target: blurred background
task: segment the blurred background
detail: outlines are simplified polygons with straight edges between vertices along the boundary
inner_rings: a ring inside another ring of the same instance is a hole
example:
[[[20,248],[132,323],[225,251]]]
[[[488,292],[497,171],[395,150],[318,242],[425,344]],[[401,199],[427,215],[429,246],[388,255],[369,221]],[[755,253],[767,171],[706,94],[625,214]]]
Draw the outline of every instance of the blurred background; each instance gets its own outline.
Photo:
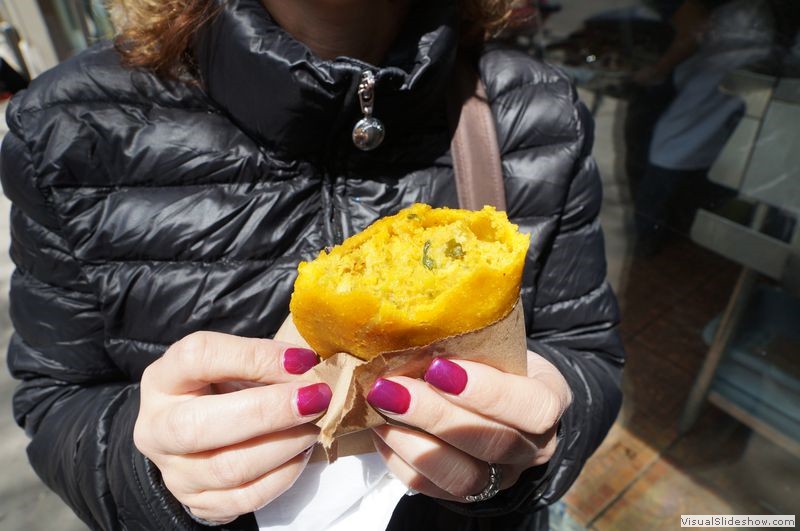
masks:
[[[595,155],[604,179],[605,200],[601,218],[606,236],[609,276],[623,307],[622,333],[630,357],[624,378],[625,400],[618,422],[566,497],[550,511],[553,530],[675,529],[681,514],[795,514],[800,504],[800,136],[800,1],[796,0],[525,0],[517,2],[513,24],[500,38],[569,72],[596,121]],[[0,108],[32,78],[113,32],[102,0],[0,0]],[[85,528],[35,477],[25,458],[26,438],[10,416],[14,380],[2,369],[0,385],[0,529],[77,530]],[[2,197],[0,209],[0,357],[11,334],[7,310],[8,280],[13,267],[8,257],[8,201]]]

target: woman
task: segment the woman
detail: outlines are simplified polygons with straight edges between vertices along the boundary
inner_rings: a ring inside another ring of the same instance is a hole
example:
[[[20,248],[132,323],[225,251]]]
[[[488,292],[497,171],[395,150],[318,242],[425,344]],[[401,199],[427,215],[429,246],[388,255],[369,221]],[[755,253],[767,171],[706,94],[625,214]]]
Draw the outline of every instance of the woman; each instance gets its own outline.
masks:
[[[11,104],[2,156],[3,189],[12,200],[12,255],[17,265],[10,292],[15,333],[8,353],[11,370],[22,382],[15,397],[15,418],[33,439],[27,452],[35,470],[91,527],[109,529],[193,529],[212,522],[245,529],[253,525],[251,512],[269,503],[289,488],[304,468],[317,431],[310,422],[327,407],[328,389],[297,381],[316,361],[313,353],[262,338],[272,337],[285,317],[297,263],[412,202],[457,206],[445,112],[449,77],[459,45],[471,44],[496,117],[511,219],[533,235],[522,290],[529,340],[529,379],[458,361],[429,369],[430,383],[406,379],[378,380],[370,401],[391,418],[418,429],[386,427],[375,430],[375,446],[394,474],[421,493],[401,500],[389,528],[545,529],[547,505],[563,495],[610,427],[619,409],[623,354],[616,330],[617,308],[605,278],[603,243],[597,220],[601,185],[591,156],[592,126],[564,75],[517,52],[479,45],[475,38],[494,31],[506,15],[506,1],[307,0],[178,0],[170,2],[127,0],[118,4],[120,35],[116,47],[101,44],[45,74]],[[366,152],[354,146],[353,126],[362,116],[357,91],[370,75],[375,117],[385,124],[385,140]],[[222,384],[232,380],[268,384],[222,394]],[[502,472],[501,492],[490,492],[490,469]],[[452,376],[464,386],[449,387],[434,375]],[[468,503],[466,496],[489,492],[491,499]]]

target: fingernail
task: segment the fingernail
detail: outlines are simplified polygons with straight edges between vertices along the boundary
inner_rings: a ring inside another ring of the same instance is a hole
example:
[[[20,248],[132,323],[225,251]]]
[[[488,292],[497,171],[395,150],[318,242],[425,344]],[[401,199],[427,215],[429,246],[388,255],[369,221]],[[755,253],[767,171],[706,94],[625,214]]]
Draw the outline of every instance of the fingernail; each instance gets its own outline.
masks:
[[[296,375],[303,374],[319,363],[319,359],[315,352],[309,349],[292,347],[285,350],[283,357],[284,368],[288,373]]]
[[[410,393],[404,386],[392,381],[380,378],[373,385],[367,396],[367,401],[374,407],[395,414],[402,414],[406,412],[410,405]]]
[[[328,408],[332,397],[332,392],[329,386],[324,383],[318,383],[298,389],[296,401],[298,411],[301,416],[309,416],[319,414]]]
[[[466,371],[460,366],[445,358],[437,357],[428,368],[424,375],[424,379],[430,384],[447,393],[457,395],[464,391],[468,379]]]

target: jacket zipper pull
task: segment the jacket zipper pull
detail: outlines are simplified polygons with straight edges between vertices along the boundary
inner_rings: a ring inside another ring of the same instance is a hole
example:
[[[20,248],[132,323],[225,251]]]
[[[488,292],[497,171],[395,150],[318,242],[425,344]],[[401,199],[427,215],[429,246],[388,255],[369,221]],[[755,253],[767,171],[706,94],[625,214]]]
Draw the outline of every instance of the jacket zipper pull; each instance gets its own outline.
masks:
[[[352,135],[353,141],[356,147],[364,151],[370,151],[380,146],[384,139],[385,135],[385,128],[382,122],[372,116],[374,108],[375,96],[375,77],[372,71],[366,70],[361,73],[361,79],[359,85],[358,94],[361,110],[365,116],[355,124]]]

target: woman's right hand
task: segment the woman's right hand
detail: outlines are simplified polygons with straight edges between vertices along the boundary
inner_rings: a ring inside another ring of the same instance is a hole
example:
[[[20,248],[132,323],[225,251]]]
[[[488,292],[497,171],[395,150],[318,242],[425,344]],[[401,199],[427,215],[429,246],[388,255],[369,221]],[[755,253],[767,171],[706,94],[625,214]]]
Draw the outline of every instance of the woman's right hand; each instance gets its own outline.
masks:
[[[141,380],[141,405],[134,431],[135,446],[158,467],[167,489],[197,517],[214,523],[223,524],[263,507],[291,487],[306,465],[318,435],[318,428],[311,423],[328,407],[332,392],[327,385],[299,381],[298,376],[318,363],[318,357],[311,351],[276,341],[245,338],[215,333],[200,332],[188,336],[170,347],[165,354],[146,369]],[[237,390],[220,394],[224,385],[243,381]]]

